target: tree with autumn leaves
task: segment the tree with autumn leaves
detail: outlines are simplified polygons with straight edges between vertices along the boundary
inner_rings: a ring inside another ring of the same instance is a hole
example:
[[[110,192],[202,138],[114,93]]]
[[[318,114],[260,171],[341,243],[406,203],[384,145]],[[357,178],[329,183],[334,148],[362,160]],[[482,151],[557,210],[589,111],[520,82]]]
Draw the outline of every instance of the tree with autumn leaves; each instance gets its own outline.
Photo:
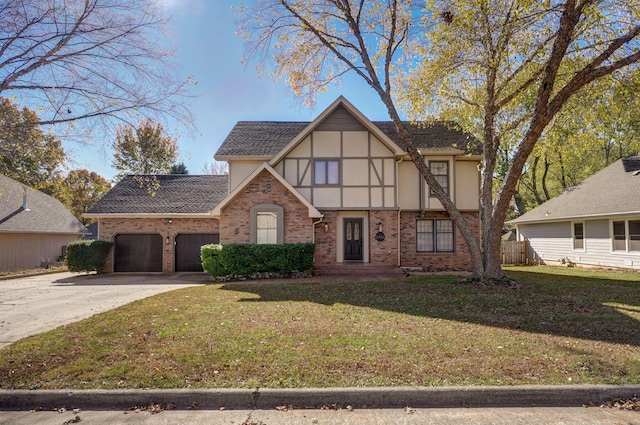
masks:
[[[90,224],[91,220],[84,218],[83,214],[108,192],[111,188],[111,183],[97,173],[84,169],[71,170],[60,183],[60,187],[57,196],[84,225]]]
[[[295,94],[310,102],[330,84],[349,72],[358,75],[375,91],[387,110],[413,162],[426,182],[452,218],[470,250],[474,277],[487,281],[500,281],[506,277],[500,266],[500,236],[518,183],[529,158],[543,136],[571,99],[604,77],[634,74],[640,59],[640,0],[567,0],[563,1],[499,0],[427,0],[423,1],[375,0],[258,0],[256,6],[240,8],[241,28],[250,54],[269,54],[275,62],[274,76],[286,80]],[[481,199],[482,246],[470,225],[438,183],[415,146],[401,116],[403,109],[411,119],[427,122],[437,116],[441,118],[459,117],[461,125],[474,133],[482,146]],[[506,153],[508,161],[501,173],[497,173],[501,151]]]
[[[0,97],[0,174],[4,175],[57,198],[64,203],[75,216],[85,224],[89,224],[81,215],[105,194],[112,185],[97,173],[82,169],[70,171],[64,176],[67,158],[60,140],[52,134],[44,132],[39,124],[39,118],[36,113],[26,108],[19,108],[6,99]]]
[[[144,119],[136,126],[119,126],[117,132],[115,141],[111,144],[114,154],[112,165],[118,172],[116,181],[128,174],[143,175],[168,174],[176,162],[178,155],[178,148],[177,139],[167,134],[161,124],[150,119]]]

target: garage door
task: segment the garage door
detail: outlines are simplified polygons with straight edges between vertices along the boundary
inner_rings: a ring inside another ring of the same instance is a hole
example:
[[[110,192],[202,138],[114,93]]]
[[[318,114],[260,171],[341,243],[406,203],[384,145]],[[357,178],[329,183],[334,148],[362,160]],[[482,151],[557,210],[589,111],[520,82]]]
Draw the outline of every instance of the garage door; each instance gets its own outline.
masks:
[[[213,243],[219,243],[219,234],[180,234],[175,237],[175,254],[176,272],[203,272],[200,257],[201,253],[200,249],[202,245]]]
[[[163,240],[161,235],[157,234],[123,234],[115,236],[114,247],[114,272],[162,272],[162,262]]]

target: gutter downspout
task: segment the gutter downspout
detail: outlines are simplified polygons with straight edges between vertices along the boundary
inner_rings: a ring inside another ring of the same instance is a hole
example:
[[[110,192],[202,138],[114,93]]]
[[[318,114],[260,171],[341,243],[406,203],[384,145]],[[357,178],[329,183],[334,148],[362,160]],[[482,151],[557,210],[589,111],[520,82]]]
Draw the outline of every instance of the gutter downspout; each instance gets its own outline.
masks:
[[[400,157],[396,162],[396,206],[398,206],[397,225],[397,266],[400,267],[401,265],[401,227],[400,229],[401,223],[401,209],[399,203],[399,190],[400,192],[399,183],[399,164],[404,160]]]
[[[315,231],[316,225],[321,223],[324,219],[324,215],[322,215],[322,217],[317,221],[312,222],[312,243],[315,244]]]

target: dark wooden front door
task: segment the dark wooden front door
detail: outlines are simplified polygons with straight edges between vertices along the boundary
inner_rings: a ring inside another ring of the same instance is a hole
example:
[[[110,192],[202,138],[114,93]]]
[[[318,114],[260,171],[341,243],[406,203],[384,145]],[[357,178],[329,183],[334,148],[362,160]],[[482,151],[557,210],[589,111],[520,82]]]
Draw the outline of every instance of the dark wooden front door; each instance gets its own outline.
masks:
[[[362,242],[363,236],[363,219],[350,219],[344,219],[344,241],[345,245],[344,250],[344,261],[363,261],[363,246]]]

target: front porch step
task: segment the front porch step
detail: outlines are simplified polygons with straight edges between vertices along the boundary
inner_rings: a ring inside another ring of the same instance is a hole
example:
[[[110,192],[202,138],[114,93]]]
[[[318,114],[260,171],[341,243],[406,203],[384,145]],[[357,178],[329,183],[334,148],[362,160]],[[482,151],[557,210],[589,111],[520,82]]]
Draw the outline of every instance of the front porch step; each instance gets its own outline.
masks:
[[[373,265],[366,263],[335,263],[337,264],[323,265],[316,265],[313,269],[313,275],[320,276],[343,276],[348,278],[359,277],[357,278],[386,279],[402,278],[406,275],[400,267]]]

